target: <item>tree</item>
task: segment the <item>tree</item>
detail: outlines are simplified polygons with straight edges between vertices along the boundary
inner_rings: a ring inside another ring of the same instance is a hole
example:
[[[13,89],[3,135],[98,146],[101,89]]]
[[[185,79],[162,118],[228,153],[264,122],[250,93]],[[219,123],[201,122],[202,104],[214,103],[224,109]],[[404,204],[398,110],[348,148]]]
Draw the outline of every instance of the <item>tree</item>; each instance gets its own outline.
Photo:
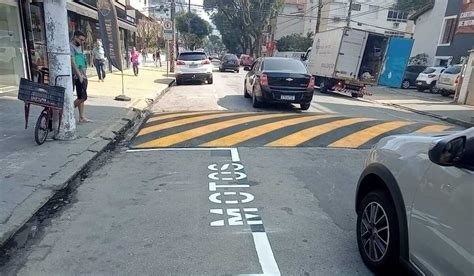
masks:
[[[313,33],[309,33],[305,36],[304,36],[300,34],[293,34],[285,36],[277,40],[277,47],[278,51],[285,51],[304,52],[310,47],[311,47],[313,40]]]
[[[263,32],[268,25],[272,17],[276,16],[283,3],[283,0],[267,0],[263,1],[247,0],[204,0],[204,8],[209,11],[214,13],[217,18],[212,20],[222,35],[224,44],[226,40],[233,41],[237,40],[234,34],[228,30],[240,33],[240,37],[237,38],[240,46],[244,52],[248,52],[251,56],[255,54],[259,55],[260,51],[261,40]],[[228,36],[232,37],[229,40]]]
[[[215,54],[221,54],[223,51],[225,47],[220,37],[216,35],[210,35],[208,38],[208,42],[207,47],[210,53]]]
[[[157,47],[163,39],[163,30],[162,23],[158,21],[145,19],[139,19],[137,26],[137,44],[138,48],[145,48],[143,47],[152,48]]]
[[[413,12],[425,6],[431,2],[433,2],[433,0],[398,0],[396,5],[396,9],[403,11],[409,12]]]
[[[179,32],[180,33],[185,45],[185,47],[192,50],[205,46],[205,40],[208,35],[212,33],[212,27],[207,21],[203,19],[198,15],[194,13],[181,13],[176,16],[176,27]]]
[[[428,63],[428,59],[429,55],[425,53],[420,53],[422,54],[418,54],[412,57],[410,57],[409,62],[412,65],[426,65]]]

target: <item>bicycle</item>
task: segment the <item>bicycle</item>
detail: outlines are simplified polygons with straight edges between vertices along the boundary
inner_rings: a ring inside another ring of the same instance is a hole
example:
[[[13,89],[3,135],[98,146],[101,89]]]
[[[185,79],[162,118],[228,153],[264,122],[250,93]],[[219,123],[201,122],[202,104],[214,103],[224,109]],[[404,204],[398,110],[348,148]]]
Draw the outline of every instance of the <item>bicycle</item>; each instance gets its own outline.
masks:
[[[44,107],[43,108],[36,122],[35,129],[35,141],[38,145],[42,145],[47,139],[49,132],[53,132],[53,112],[55,111],[59,112],[58,132],[60,128],[63,110],[65,88],[57,85],[57,81],[59,77],[65,77],[70,75],[59,75],[55,77],[55,83],[53,87],[47,84],[37,83],[24,78],[21,79],[19,87],[18,99],[24,101],[25,121],[25,128],[27,130],[30,107],[31,104]]]

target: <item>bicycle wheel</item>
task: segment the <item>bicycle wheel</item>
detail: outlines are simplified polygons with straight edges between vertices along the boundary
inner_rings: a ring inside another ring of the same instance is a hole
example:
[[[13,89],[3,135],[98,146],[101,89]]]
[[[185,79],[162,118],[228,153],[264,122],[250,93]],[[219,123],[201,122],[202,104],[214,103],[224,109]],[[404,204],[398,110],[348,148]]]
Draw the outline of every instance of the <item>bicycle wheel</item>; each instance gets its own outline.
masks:
[[[35,130],[35,140],[38,145],[40,145],[44,143],[48,135],[49,129],[48,124],[49,126],[48,118],[47,114],[43,111],[38,118],[36,123]]]

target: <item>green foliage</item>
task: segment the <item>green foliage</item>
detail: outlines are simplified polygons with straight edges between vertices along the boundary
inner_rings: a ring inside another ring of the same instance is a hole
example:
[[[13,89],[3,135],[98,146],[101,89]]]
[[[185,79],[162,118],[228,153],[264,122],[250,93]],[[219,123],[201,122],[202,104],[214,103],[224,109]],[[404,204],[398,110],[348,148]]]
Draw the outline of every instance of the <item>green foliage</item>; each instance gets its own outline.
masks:
[[[410,57],[409,62],[412,65],[427,65],[428,61],[428,59],[429,55],[425,53],[420,53],[422,54],[418,54],[412,57]]]
[[[212,33],[212,28],[210,24],[205,20],[200,17],[194,13],[181,13],[176,15],[176,27],[180,34],[185,44],[185,48],[192,49],[199,48],[205,45],[207,36]]]
[[[305,52],[308,48],[312,46],[313,38],[313,33],[309,33],[305,36],[304,36],[300,34],[293,34],[285,36],[277,40],[277,47],[278,51],[286,51]]]
[[[210,53],[215,54],[221,54],[224,50],[225,47],[220,37],[216,35],[210,35],[208,38],[208,40],[207,47]]]
[[[247,0],[204,0],[204,8],[210,12],[213,12],[212,18],[214,23],[221,34],[224,43],[230,50],[240,48],[242,52],[248,53],[253,55],[254,53],[258,55],[260,50],[260,40],[266,27],[268,26],[271,18],[276,15],[283,3],[283,0],[267,0],[263,1]]]

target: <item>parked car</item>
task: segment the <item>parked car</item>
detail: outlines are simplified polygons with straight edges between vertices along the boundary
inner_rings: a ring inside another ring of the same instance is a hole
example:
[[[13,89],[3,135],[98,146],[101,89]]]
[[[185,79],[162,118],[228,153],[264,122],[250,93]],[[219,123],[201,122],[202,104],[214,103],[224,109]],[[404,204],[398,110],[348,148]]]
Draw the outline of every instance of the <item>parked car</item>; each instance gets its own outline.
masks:
[[[416,79],[416,86],[418,91],[423,92],[427,89],[429,89],[431,93],[436,93],[438,89],[435,86],[438,80],[440,75],[447,68],[443,67],[427,67],[424,71],[420,73]]]
[[[244,85],[244,96],[247,98],[252,98],[252,103],[255,108],[260,107],[262,102],[278,102],[295,103],[300,104],[302,110],[309,109],[313,96],[314,86],[314,77],[309,73],[307,69],[301,61],[290,58],[265,57],[257,59],[251,67],[245,66],[244,70],[249,71],[245,78]]]
[[[357,213],[357,241],[360,254],[365,264],[373,271],[384,275],[403,264],[416,274],[425,275],[474,275],[474,241],[473,237],[474,229],[473,207],[474,197],[474,127],[460,132],[448,132],[443,134],[390,136],[381,139],[369,155],[365,169],[360,177],[357,188],[355,203],[355,209]]]
[[[402,84],[402,89],[407,89],[413,86],[415,86],[416,80],[419,74],[427,68],[427,66],[415,65],[410,65],[406,68]]]
[[[176,85],[180,85],[184,83],[184,82],[196,80],[204,82],[205,80],[209,84],[213,83],[212,65],[206,54],[203,52],[192,51],[194,52],[181,52],[178,57],[176,63]]]
[[[219,69],[221,73],[229,70],[231,70],[235,72],[239,72],[240,67],[239,60],[236,55],[232,54],[226,54],[222,59],[221,64]]]
[[[243,66],[250,66],[254,63],[254,59],[248,55],[244,54],[243,53],[240,57],[240,64]]]
[[[220,68],[221,62],[219,58],[220,57],[215,56],[211,56],[213,57],[210,57],[211,63],[213,67],[213,70],[216,70]]]
[[[458,64],[459,65],[453,65],[449,67],[441,74],[437,83],[436,86],[440,91],[441,95],[447,97],[455,93],[460,77],[461,77],[462,65]]]

